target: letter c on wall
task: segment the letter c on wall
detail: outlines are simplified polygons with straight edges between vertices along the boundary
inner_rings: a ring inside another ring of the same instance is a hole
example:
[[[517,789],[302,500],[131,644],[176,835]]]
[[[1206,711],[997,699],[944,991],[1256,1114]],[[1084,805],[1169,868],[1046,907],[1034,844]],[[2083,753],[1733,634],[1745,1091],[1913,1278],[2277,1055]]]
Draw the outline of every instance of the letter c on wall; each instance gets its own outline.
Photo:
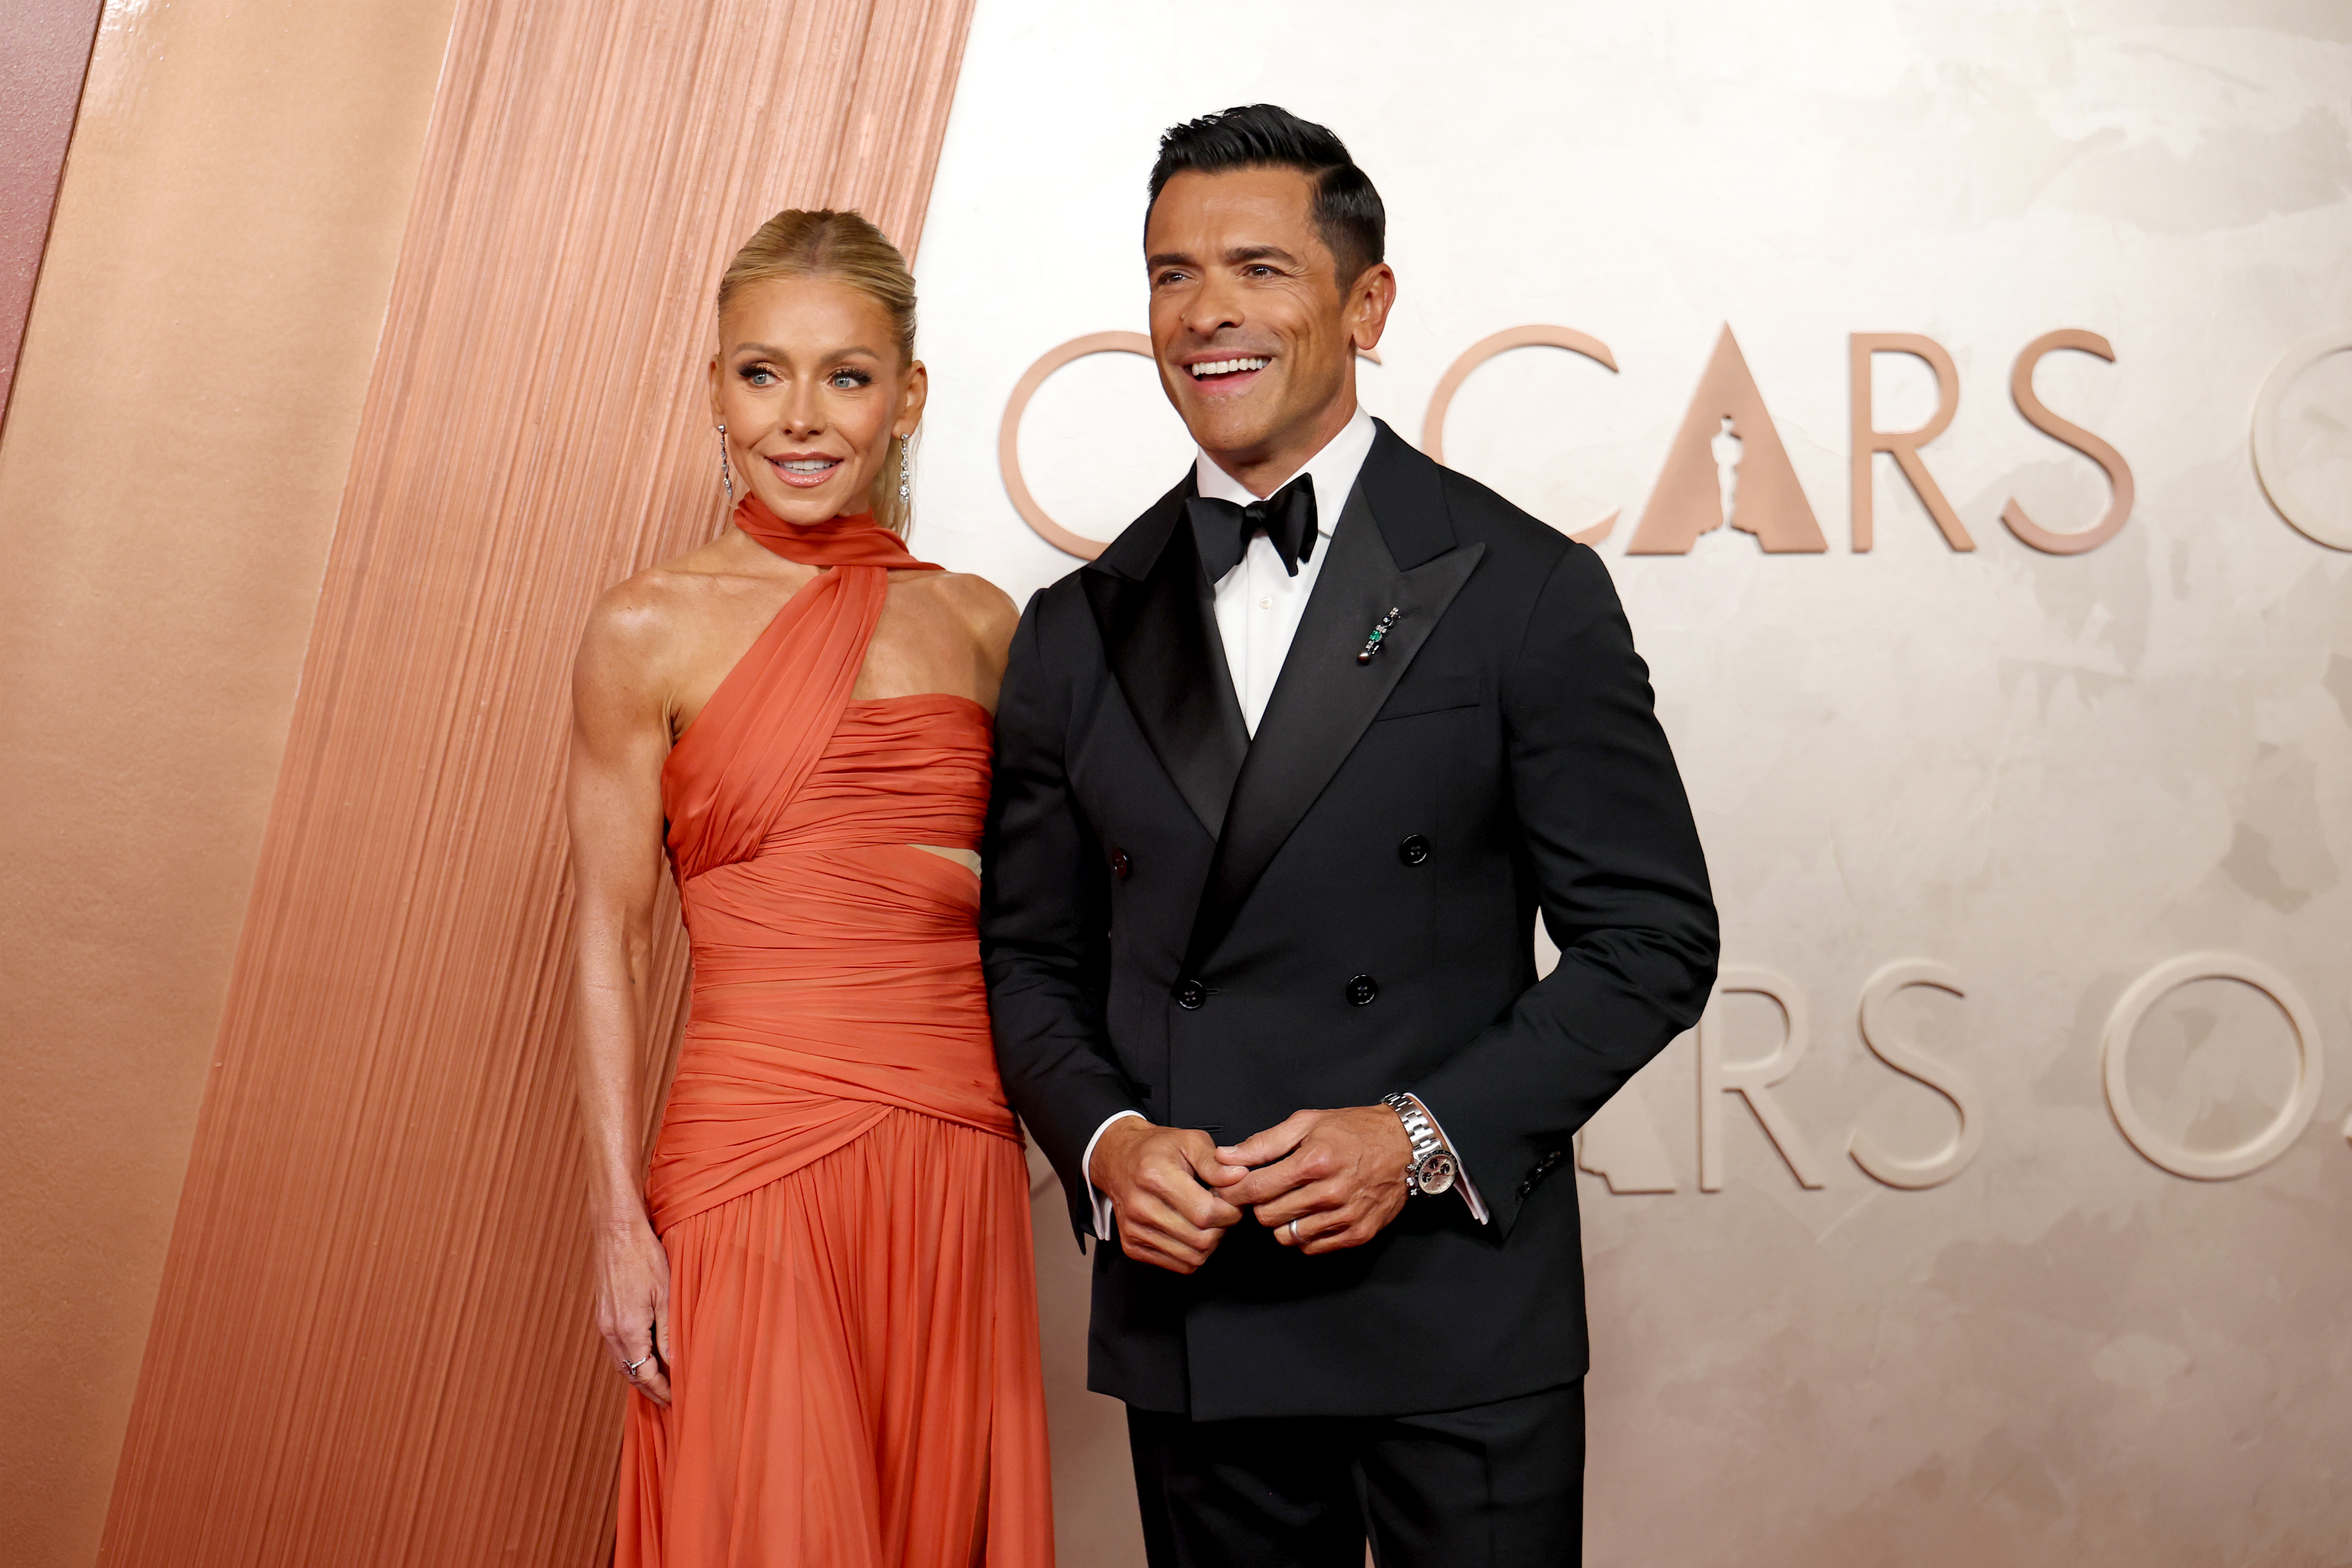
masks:
[[[2315,1015],[2282,973],[2249,957],[2215,952],[2184,954],[2149,970],[2123,994],[2109,1016],[2103,1046],[2103,1081],[2110,1111],[2125,1136],[2141,1154],[2164,1170],[2190,1179],[2217,1181],[2246,1175],[2278,1159],[2304,1131],[2315,1112],[2322,1087],[2323,1059]],[[2235,1149],[2215,1152],[2192,1151],[2170,1142],[2146,1122],[2131,1101],[2128,1077],[2128,1054],[2135,1034],[2154,1005],[2175,989],[2200,979],[2232,979],[2262,990],[2285,1016],[2295,1036],[2297,1071],[2294,1091],[2266,1130]]]
[[[1017,511],[1037,534],[1064,552],[1087,561],[1097,558],[1108,542],[1082,537],[1057,524],[1036,501],[1025,483],[1019,462],[1018,438],[1021,421],[1029,402],[1045,381],[1058,370],[1081,358],[1102,353],[1129,353],[1153,359],[1150,342],[1144,334],[1129,331],[1104,331],[1080,336],[1045,353],[1024,374],[1008,399],[1000,429],[999,447],[1000,468],[1008,496]]]
[[[1506,329],[1481,340],[1462,353],[1444,373],[1433,394],[1424,419],[1422,449],[1433,461],[1444,463],[1443,442],[1444,421],[1451,401],[1472,371],[1489,359],[1516,347],[1552,346],[1582,355],[1614,373],[1619,369],[1609,348],[1598,340],[1573,328],[1538,324]],[[1620,513],[1612,510],[1604,520],[1570,536],[1589,546],[1607,539]]]

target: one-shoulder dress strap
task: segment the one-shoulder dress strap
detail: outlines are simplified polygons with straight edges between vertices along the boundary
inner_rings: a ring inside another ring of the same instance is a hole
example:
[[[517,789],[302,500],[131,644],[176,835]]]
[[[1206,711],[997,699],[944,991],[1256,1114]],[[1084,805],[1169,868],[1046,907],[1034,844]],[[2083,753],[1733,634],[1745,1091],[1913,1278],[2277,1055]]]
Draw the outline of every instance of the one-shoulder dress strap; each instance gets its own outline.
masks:
[[[879,565],[836,565],[793,595],[719,687],[670,752],[662,777],[668,848],[681,881],[753,855],[814,770],[842,721],[887,594],[888,568]]]

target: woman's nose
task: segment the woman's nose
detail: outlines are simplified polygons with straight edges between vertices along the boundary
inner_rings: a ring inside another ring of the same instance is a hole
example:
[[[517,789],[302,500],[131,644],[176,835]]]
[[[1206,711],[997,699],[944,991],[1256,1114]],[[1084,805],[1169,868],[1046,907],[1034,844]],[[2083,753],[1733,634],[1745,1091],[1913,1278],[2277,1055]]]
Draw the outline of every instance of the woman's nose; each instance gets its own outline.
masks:
[[[784,429],[795,435],[805,435],[816,429],[820,422],[817,399],[810,388],[796,388],[786,395],[779,411],[779,420]]]

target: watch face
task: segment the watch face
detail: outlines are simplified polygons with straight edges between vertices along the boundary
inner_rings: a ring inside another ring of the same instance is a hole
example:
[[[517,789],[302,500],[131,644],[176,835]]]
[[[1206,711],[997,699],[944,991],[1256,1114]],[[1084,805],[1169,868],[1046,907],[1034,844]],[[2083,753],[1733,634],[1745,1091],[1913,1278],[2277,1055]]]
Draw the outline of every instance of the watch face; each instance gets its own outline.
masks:
[[[1432,1195],[1441,1194],[1450,1189],[1455,1178],[1456,1167],[1454,1156],[1443,1151],[1437,1151],[1423,1158],[1415,1168],[1416,1185],[1422,1194]]]

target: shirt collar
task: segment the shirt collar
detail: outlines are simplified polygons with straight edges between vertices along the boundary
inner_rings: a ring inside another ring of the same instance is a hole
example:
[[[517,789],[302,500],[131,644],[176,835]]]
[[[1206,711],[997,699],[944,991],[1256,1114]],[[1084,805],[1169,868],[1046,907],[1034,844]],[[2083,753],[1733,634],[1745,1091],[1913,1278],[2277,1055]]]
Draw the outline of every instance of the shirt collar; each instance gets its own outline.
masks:
[[[1325,538],[1329,538],[1375,440],[1376,430],[1371,418],[1360,403],[1348,423],[1298,470],[1312,476],[1318,520]],[[1199,495],[1245,505],[1259,500],[1202,451],[1196,455],[1196,486]]]

